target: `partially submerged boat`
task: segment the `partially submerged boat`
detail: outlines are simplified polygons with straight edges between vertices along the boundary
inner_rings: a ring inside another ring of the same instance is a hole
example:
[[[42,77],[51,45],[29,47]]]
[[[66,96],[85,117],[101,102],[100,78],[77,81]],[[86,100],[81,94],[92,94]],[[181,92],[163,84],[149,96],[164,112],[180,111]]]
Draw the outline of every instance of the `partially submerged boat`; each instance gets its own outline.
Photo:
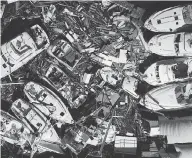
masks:
[[[184,32],[179,32],[181,33],[169,34],[160,34],[153,37],[152,37],[148,43],[149,50],[153,53],[163,56],[192,56],[192,33]]]
[[[177,82],[181,82],[185,81],[190,80],[192,79],[192,58],[188,57],[189,58],[180,58],[165,60],[159,61],[151,65],[144,73],[144,81],[145,81],[151,85],[156,86],[161,85],[166,83]]]
[[[163,111],[174,110],[178,110],[192,107],[192,83],[190,82],[186,82],[184,83],[180,83],[170,84],[162,86],[155,88],[150,91],[140,100],[140,104],[153,111],[158,111],[162,110]]]
[[[151,31],[156,32],[173,32],[182,27],[185,25],[192,25],[192,13],[191,15],[192,9],[192,5],[188,5],[186,6],[177,6],[165,9],[161,11],[159,11],[150,16],[145,22],[144,25],[144,27]]]
[[[32,104],[35,106],[43,113],[47,116],[48,116],[62,123],[66,123],[73,124],[74,122],[74,121],[67,107],[57,95],[49,89],[43,86],[33,82],[30,82],[26,84],[24,88],[24,92]]]

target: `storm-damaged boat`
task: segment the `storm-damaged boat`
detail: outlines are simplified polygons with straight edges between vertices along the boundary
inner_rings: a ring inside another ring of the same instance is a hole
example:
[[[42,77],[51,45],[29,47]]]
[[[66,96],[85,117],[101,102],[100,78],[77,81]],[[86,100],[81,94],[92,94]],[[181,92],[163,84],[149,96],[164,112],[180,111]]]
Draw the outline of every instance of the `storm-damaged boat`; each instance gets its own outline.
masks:
[[[156,32],[173,32],[182,27],[185,25],[192,25],[192,5],[189,5],[185,6],[177,6],[165,9],[161,11],[159,11],[150,16],[145,22],[144,25],[144,27],[151,31]]]
[[[192,83],[190,82],[186,82],[184,83],[180,83],[170,84],[155,88],[150,91],[140,100],[140,104],[151,110],[155,111],[159,111],[161,110],[163,111],[178,110],[192,107]]]
[[[163,56],[192,56],[192,33],[182,32],[181,33],[169,34],[160,34],[153,37],[152,37],[148,43],[149,50],[153,53]]]
[[[32,59],[37,55],[43,51],[47,49],[50,43],[49,39],[45,31],[38,25],[35,25],[31,27],[31,28],[24,32],[19,35],[13,39],[7,42],[1,46],[1,78],[2,78],[10,74],[18,69]]]
[[[17,99],[13,104],[11,108],[13,112],[18,119],[17,119],[8,113],[4,111],[1,110],[1,138],[0,138],[3,143],[1,143],[1,147],[2,145],[3,147],[5,142],[7,142],[16,146],[17,146],[22,149],[22,155],[30,156],[32,158],[35,154],[39,154],[47,151],[56,153],[63,154],[63,149],[66,147],[62,145],[62,144],[56,132],[52,126],[50,125],[49,121],[44,118],[43,119],[43,115],[34,109],[34,106],[20,99]],[[38,125],[42,125],[40,129],[36,128],[37,126]],[[34,133],[34,129],[36,129],[36,133]],[[44,122],[44,124],[40,123]]]
[[[68,68],[71,72],[74,69],[82,57],[80,53],[76,50],[66,41],[62,39],[56,39],[50,46],[48,49],[48,54],[54,58],[60,63],[64,66]]]
[[[83,93],[82,91],[76,88],[75,89],[75,85],[77,87],[78,86],[71,83],[73,82],[70,82],[70,79],[66,73],[57,66],[53,64],[51,64],[47,70],[45,74],[45,75],[42,76],[42,79],[46,81],[48,83],[62,95],[68,102],[71,108],[77,108],[83,104],[86,100],[87,98],[87,94]]]
[[[174,82],[181,82],[185,81],[190,80],[192,79],[192,58],[190,57],[186,58],[180,58],[165,60],[159,61],[151,65],[144,73],[144,81],[154,86],[162,85],[162,84]]]
[[[51,117],[53,119],[58,121],[62,123],[66,123],[70,124],[74,123],[73,119],[67,107],[57,95],[49,89],[43,86],[33,82],[30,82],[25,85],[24,90],[25,95],[27,96],[31,103],[35,106],[43,113],[47,116]]]
[[[31,104],[21,99],[18,99],[14,102],[13,103],[11,109],[18,119],[29,129],[31,133],[30,133],[34,138],[32,143],[31,141],[32,152],[31,150],[31,155],[34,155],[37,151],[41,153],[47,151],[55,152],[56,153],[63,154],[63,152],[64,146],[63,146],[59,137],[55,130],[51,124],[50,121],[38,108]],[[34,148],[36,145],[37,149]]]
[[[31,143],[33,139],[32,134],[30,137],[30,130],[19,120],[14,117],[8,113],[2,110],[0,110],[1,116],[0,118],[1,122],[1,140],[4,141],[9,142],[7,143],[14,144],[22,147],[23,149],[27,144],[27,142]],[[3,145],[2,143],[1,145]]]

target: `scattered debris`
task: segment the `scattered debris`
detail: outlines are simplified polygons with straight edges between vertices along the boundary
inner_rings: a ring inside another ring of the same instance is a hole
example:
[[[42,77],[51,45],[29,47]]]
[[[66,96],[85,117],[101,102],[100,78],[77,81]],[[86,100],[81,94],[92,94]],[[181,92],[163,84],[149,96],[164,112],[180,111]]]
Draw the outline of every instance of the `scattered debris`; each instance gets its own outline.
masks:
[[[147,151],[154,147],[157,157],[164,152],[163,147],[166,142],[165,136],[161,136],[162,130],[151,124],[158,122],[159,115],[165,119],[172,119],[167,113],[173,110],[191,109],[191,76],[191,58],[185,56],[191,56],[191,33],[186,33],[184,29],[178,33],[156,35],[147,43],[144,37],[144,27],[155,32],[172,32],[186,24],[191,25],[191,5],[175,7],[168,10],[163,10],[151,16],[144,23],[143,18],[146,10],[138,6],[133,2],[104,0],[98,1],[26,1],[8,0],[7,2],[1,2],[1,28],[3,40],[1,50],[2,61],[1,66],[1,96],[3,101],[1,113],[1,145],[7,157],[35,157],[47,152],[63,155],[67,157],[112,157],[116,154],[148,155]],[[150,57],[152,52],[164,56],[182,56],[182,58],[173,59],[167,58],[150,65],[142,74],[139,67]],[[7,146],[15,146],[14,150],[7,156]],[[155,121],[149,119],[151,115],[155,115]],[[166,18],[168,23],[162,22]]]

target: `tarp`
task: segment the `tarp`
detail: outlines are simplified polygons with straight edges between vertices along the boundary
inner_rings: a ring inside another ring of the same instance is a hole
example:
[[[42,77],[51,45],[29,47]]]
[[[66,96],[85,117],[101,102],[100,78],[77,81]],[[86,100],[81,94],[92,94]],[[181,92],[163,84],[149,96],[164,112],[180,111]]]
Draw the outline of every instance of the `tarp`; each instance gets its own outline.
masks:
[[[192,156],[192,144],[176,144],[174,145],[176,150],[178,153],[178,154],[177,158],[191,158]]]
[[[187,116],[189,117],[175,118],[173,119],[175,120],[169,120],[163,117],[159,117],[159,123],[160,131],[160,135],[165,135],[167,136],[168,144],[183,143],[192,143],[192,133],[191,135],[192,129],[192,116]]]

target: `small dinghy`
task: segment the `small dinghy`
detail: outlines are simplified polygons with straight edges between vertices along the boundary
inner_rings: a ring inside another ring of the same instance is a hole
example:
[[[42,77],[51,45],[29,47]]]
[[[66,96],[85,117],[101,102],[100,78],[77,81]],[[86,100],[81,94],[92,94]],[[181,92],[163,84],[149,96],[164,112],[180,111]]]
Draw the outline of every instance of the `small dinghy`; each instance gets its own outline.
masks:
[[[66,106],[56,94],[49,89],[43,86],[33,82],[30,82],[26,84],[24,88],[24,91],[26,95],[32,104],[36,106],[39,110],[47,116],[51,117],[53,119],[57,120],[62,123],[74,124],[73,123],[74,121],[71,115]]]

